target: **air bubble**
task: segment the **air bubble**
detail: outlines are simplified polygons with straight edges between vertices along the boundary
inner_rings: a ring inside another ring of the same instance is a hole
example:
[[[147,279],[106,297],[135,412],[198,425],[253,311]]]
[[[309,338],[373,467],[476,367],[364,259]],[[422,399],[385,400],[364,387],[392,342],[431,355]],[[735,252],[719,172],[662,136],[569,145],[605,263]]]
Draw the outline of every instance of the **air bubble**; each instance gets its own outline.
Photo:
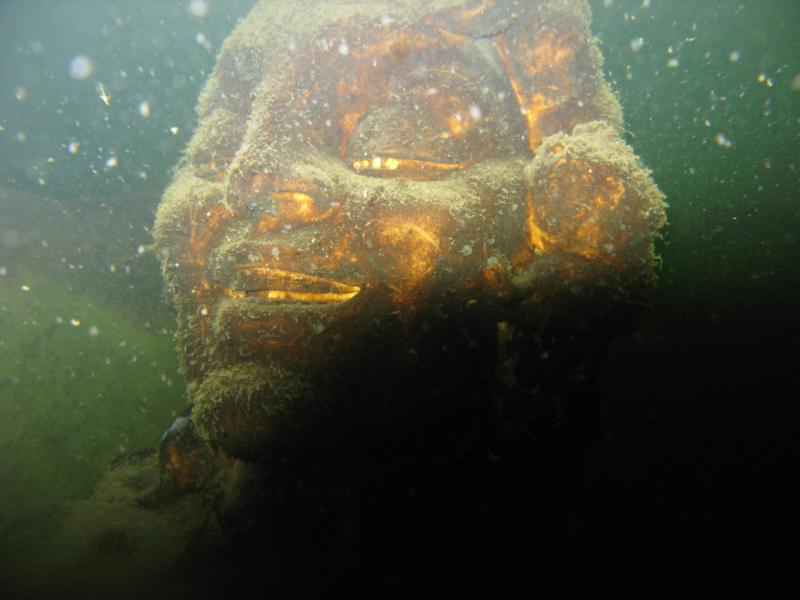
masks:
[[[78,80],[85,80],[89,78],[94,74],[95,68],[94,61],[84,54],[79,54],[72,58],[69,64],[69,73],[72,78]]]
[[[187,6],[187,10],[191,16],[199,19],[203,19],[208,15],[209,11],[209,3],[205,0],[190,0]]]

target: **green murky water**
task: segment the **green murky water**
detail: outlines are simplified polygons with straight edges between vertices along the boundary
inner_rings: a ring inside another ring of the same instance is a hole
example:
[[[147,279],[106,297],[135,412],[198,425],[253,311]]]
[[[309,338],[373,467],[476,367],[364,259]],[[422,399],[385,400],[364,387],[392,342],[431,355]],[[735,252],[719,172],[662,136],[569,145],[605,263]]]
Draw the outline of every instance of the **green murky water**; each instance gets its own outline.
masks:
[[[712,545],[726,541],[733,523],[742,536],[762,540],[751,515],[767,513],[768,526],[793,528],[788,508],[795,500],[793,463],[800,455],[790,424],[799,416],[800,381],[797,315],[800,291],[800,4],[791,0],[742,0],[735,2],[644,0],[592,0],[594,28],[606,60],[605,68],[625,108],[627,139],[648,165],[669,201],[669,224],[659,248],[664,261],[652,307],[637,334],[616,340],[606,375],[608,395],[605,417],[612,442],[597,452],[585,493],[595,543],[612,538],[611,550],[630,557],[659,535],[672,545],[696,535]],[[162,298],[157,262],[147,250],[155,207],[194,125],[194,103],[221,43],[251,3],[242,0],[198,2],[171,1],[35,3],[9,0],[0,3],[0,521],[0,549],[7,553],[22,530],[46,523],[61,501],[85,497],[113,459],[130,449],[154,445],[186,400],[172,342],[173,314]]]

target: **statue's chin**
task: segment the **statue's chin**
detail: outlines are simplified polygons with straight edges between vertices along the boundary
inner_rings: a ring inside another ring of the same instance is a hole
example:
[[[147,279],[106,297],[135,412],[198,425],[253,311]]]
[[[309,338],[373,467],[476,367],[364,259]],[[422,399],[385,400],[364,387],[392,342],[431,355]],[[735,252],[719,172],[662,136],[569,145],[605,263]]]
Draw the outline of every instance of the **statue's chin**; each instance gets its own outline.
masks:
[[[202,378],[191,383],[192,418],[201,436],[212,446],[232,456],[253,460],[269,459],[276,451],[293,450],[303,452],[353,444],[390,443],[441,436],[442,432],[454,431],[478,417],[478,404],[494,371],[497,338],[487,331],[484,336],[461,327],[452,331],[443,325],[442,331],[426,330],[415,338],[416,344],[409,346],[405,337],[386,335],[382,347],[367,343],[348,345],[335,357],[300,360],[267,363],[265,358],[222,365],[205,371]]]
[[[233,456],[257,460],[272,446],[283,446],[297,443],[303,429],[303,407],[307,405],[311,396],[309,384],[292,371],[276,367],[267,367],[252,363],[243,363],[207,371],[203,379],[191,386],[192,418],[200,434],[212,447],[220,449]]]

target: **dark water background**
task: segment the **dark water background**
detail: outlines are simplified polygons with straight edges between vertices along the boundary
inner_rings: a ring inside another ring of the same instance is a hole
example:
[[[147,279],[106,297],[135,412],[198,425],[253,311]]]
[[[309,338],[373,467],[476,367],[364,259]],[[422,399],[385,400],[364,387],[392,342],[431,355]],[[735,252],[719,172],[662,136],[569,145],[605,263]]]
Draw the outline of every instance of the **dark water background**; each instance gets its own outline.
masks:
[[[798,462],[800,458],[800,324],[800,3],[790,0],[743,0],[736,2],[591,0],[595,31],[606,59],[605,70],[621,98],[631,143],[669,199],[669,223],[659,249],[664,261],[653,303],[636,334],[615,340],[605,376],[604,436],[589,453],[569,559],[599,585],[627,581],[656,589],[689,581],[700,573],[712,586],[764,581],[793,568],[792,552],[798,552]],[[44,519],[61,500],[86,496],[114,456],[130,448],[153,445],[185,400],[172,345],[173,314],[163,302],[156,260],[145,251],[156,205],[194,125],[194,105],[221,43],[252,2],[210,0],[207,15],[192,15],[184,1],[75,0],[70,2],[0,1],[0,551],[7,552],[15,532]],[[70,63],[78,54],[90,58],[94,71],[86,80],[70,76]]]

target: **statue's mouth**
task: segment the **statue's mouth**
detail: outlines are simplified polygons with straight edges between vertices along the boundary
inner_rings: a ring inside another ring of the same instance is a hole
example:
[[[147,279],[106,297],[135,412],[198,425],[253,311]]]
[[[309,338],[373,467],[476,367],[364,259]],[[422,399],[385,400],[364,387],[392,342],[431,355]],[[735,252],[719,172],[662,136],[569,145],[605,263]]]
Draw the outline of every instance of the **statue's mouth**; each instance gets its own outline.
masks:
[[[231,286],[224,288],[225,295],[232,299],[259,298],[271,303],[280,304],[333,304],[346,302],[362,292],[360,287],[316,275],[264,266],[249,265],[237,269],[235,281]]]

